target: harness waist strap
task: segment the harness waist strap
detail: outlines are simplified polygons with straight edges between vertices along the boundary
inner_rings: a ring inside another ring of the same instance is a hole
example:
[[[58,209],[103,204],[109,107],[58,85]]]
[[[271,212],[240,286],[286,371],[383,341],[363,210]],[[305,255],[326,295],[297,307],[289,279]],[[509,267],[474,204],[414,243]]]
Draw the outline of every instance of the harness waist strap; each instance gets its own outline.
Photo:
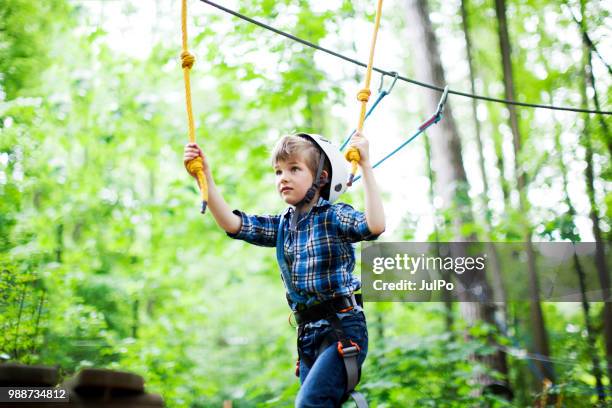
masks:
[[[333,298],[318,304],[312,306],[302,311],[297,311],[294,313],[297,324],[300,325],[324,319],[332,314],[343,312],[347,311],[357,306],[363,306],[362,295],[360,294],[351,294],[353,295]]]

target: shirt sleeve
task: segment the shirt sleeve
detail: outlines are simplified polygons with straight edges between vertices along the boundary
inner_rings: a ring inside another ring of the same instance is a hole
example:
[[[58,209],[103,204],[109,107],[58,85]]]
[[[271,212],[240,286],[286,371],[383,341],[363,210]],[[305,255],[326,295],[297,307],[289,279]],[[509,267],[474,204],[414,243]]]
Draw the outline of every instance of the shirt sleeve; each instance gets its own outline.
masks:
[[[227,235],[232,238],[242,240],[255,245],[269,247],[275,247],[280,219],[280,215],[273,216],[269,215],[260,216],[248,215],[238,210],[234,210],[233,213],[241,217],[242,222],[240,230],[234,234],[227,232]]]
[[[379,235],[372,234],[369,229],[364,213],[356,210],[348,204],[342,203],[335,205],[335,215],[337,228],[340,236],[349,242],[353,243],[366,240],[368,241],[377,239]]]

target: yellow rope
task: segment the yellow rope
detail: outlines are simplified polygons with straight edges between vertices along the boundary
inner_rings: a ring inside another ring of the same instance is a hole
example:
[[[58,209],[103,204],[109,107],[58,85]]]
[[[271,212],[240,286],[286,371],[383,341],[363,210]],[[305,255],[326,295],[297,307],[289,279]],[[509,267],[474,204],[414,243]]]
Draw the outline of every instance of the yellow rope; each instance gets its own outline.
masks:
[[[181,24],[182,28],[182,44],[181,61],[184,77],[185,90],[188,121],[188,135],[190,143],[195,143],[195,130],[192,105],[191,96],[190,75],[190,71],[194,64],[195,58],[188,50],[187,21],[187,7],[186,0],[182,0]],[[208,200],[208,188],[204,172],[203,159],[198,157],[186,163],[188,172],[196,178],[201,192],[202,204],[202,213],[205,212]]]
[[[361,132],[363,130],[363,126],[365,119],[367,103],[371,94],[370,87],[371,76],[373,64],[375,48],[382,10],[382,4],[383,0],[378,0],[376,15],[375,20],[375,25],[371,43],[370,52],[364,88],[359,91],[356,98],[361,102],[361,108],[357,131]],[[348,185],[350,186],[357,171],[358,162],[360,161],[360,156],[359,152],[356,148],[352,147],[346,152],[345,157],[352,165],[351,173]]]

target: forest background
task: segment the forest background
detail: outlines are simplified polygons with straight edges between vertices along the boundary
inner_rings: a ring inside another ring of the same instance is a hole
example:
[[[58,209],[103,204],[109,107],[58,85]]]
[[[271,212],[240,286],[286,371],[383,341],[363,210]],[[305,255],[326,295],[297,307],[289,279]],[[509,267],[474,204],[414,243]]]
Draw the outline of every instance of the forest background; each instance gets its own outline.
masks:
[[[150,391],[161,393],[169,407],[209,407],[230,399],[236,407],[291,406],[299,385],[294,375],[295,330],[287,324],[288,311],[273,252],[228,239],[209,215],[199,215],[197,187],[183,169],[182,150],[187,138],[180,54],[179,1],[163,0],[129,1],[0,1],[0,360],[59,366],[66,377],[84,367],[104,367],[142,373]],[[527,249],[532,241],[597,241],[597,277],[610,283],[604,246],[610,242],[610,157],[612,147],[610,116],[517,107],[450,95],[445,120],[377,170],[389,221],[383,241],[449,241],[460,239],[524,242]],[[371,347],[360,387],[373,407],[476,406],[486,400],[494,406],[532,406],[547,393],[571,408],[605,403],[612,371],[612,308],[596,302],[550,303],[531,295],[529,302],[506,303],[492,308],[470,303],[367,303]],[[610,2],[505,0],[388,0],[385,4],[375,66],[456,90],[527,102],[609,111],[612,53]],[[320,133],[339,143],[357,123],[356,93],[362,86],[365,69],[338,60],[244,22],[196,1],[190,1],[190,47],[197,59],[192,76],[198,139],[206,150],[217,182],[232,206],[253,213],[273,213],[284,208],[274,191],[268,151],[279,136],[297,129]],[[360,60],[366,60],[374,12],[374,1],[285,1],[223,2],[247,15]],[[376,159],[407,138],[434,109],[440,93],[400,82],[364,128]],[[363,192],[358,186],[342,199],[361,209]],[[512,389],[513,402],[482,391],[498,389]],[[538,273],[525,264],[526,281]]]

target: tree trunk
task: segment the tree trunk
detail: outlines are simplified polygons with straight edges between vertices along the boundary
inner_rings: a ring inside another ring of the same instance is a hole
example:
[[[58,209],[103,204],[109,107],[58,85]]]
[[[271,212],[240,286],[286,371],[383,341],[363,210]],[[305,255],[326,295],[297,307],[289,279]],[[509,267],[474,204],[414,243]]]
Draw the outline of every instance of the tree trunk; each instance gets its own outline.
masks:
[[[514,163],[514,168],[517,188],[519,193],[519,210],[523,217],[523,229],[527,258],[529,279],[530,283],[531,315],[535,352],[545,357],[550,356],[547,334],[539,297],[539,284],[535,262],[535,257],[531,237],[531,228],[527,221],[528,205],[526,198],[526,178],[524,172],[519,164],[521,151],[521,139],[518,116],[514,105],[507,105],[510,119],[510,125],[513,137]],[[495,0],[496,13],[498,20],[498,30],[504,82],[505,98],[509,100],[515,100],[512,66],[511,61],[511,49],[507,25],[505,0]],[[540,371],[551,381],[555,382],[554,368],[551,362],[535,361]]]
[[[62,263],[63,261],[63,257],[64,243],[63,239],[64,231],[64,225],[63,223],[59,223],[56,228],[56,236],[57,244],[55,250],[55,254],[56,262],[58,263]]]
[[[461,234],[461,227],[465,224],[473,222],[473,215],[471,210],[467,179],[462,160],[460,139],[453,116],[450,102],[446,103],[444,120],[430,130],[432,163],[437,179],[436,187],[437,193],[442,199],[444,208],[453,210],[454,216],[451,222],[457,242],[473,240],[474,236],[466,237]],[[419,61],[415,66],[416,77],[421,81],[443,86],[445,82],[444,73],[439,54],[437,41],[430,21],[426,0],[406,0],[407,17],[410,39],[413,45],[414,61]],[[478,283],[483,294],[478,300],[470,292],[460,292],[459,303],[461,315],[470,326],[481,320],[494,325],[493,309],[487,301],[490,297],[490,289],[483,273],[469,277]],[[499,371],[504,371],[505,361],[502,355],[493,355],[486,358],[480,358],[483,363]],[[436,111],[439,95],[430,91],[424,101],[424,108],[429,112]],[[486,388],[495,382],[491,377],[483,375],[476,379]],[[457,275],[458,280],[462,281],[462,275]]]
[[[491,211],[489,207],[489,189],[485,167],[485,159],[482,145],[480,123],[477,117],[477,100],[472,98],[472,111],[475,124],[475,134],[479,156],[479,167],[483,184],[483,208],[485,213],[486,233],[485,239],[488,243],[488,252],[491,256],[491,269],[493,273],[493,287],[496,294],[495,298],[500,301],[497,305],[501,316],[499,320],[503,322],[502,327],[505,331],[507,324],[506,293],[502,277],[500,260],[496,248],[492,243],[493,240],[491,235],[492,227],[492,222]],[[467,12],[467,0],[461,0],[462,27],[466,43],[466,55],[468,60],[471,89],[472,94],[476,94],[475,79],[475,70],[472,57],[471,42],[468,17]]]
[[[139,301],[140,300],[136,299],[132,302],[132,338],[136,339],[138,337],[139,319]]]
[[[581,302],[585,323],[589,352],[593,366],[593,375],[596,381],[596,389],[599,401],[605,401],[605,392],[602,381],[602,374],[599,357],[590,314],[590,307],[586,293],[587,291],[584,271],[576,252],[574,250],[573,257],[575,269],[578,277],[581,297]],[[561,171],[564,197],[564,201],[568,207],[567,214],[573,225],[576,212],[569,196],[568,185],[567,168],[563,159],[563,151],[560,139],[561,129],[558,125],[555,134],[555,145],[559,168]],[[572,237],[573,242],[579,237]]]
[[[46,290],[43,286],[37,308],[35,314],[35,322],[34,329],[32,337],[32,342],[30,351],[30,355],[33,356],[36,351],[36,345],[39,332],[40,324],[41,317],[43,312],[45,302]]]
[[[436,252],[438,256],[440,256],[439,241],[439,229],[437,221],[438,216],[438,212],[434,204],[435,192],[434,194],[435,177],[431,162],[431,146],[429,141],[429,137],[426,133],[424,136],[425,150],[427,162],[427,170],[428,178],[430,183],[429,194],[430,203],[432,207],[434,219],[433,222],[434,227],[435,239],[437,245]],[[443,290],[442,296],[445,307],[445,328],[452,335],[454,330],[453,329],[454,324],[453,319],[452,301],[448,292]],[[442,277],[449,282],[451,279],[450,272],[446,276]]]
[[[590,118],[589,114],[584,114],[584,130],[581,137],[581,143],[585,149],[585,156],[586,166],[585,173],[586,189],[588,194],[590,206],[590,217],[592,224],[593,233],[596,244],[596,266],[601,287],[602,287],[602,295],[605,301],[603,309],[603,329],[610,391],[612,391],[612,302],[610,290],[610,281],[609,274],[606,263],[605,250],[601,230],[599,224],[599,214],[595,196],[593,158],[593,151],[591,141],[591,131]],[[590,48],[584,47],[583,65],[584,67],[582,72],[583,82],[580,90],[583,107],[588,108],[587,89],[589,81],[590,65]],[[584,0],[581,0],[582,22],[584,18],[585,7]]]
[[[585,51],[588,55],[585,62],[585,74],[589,84],[593,91],[593,99],[596,110],[601,110],[601,106],[595,82],[593,71],[592,57],[593,51],[597,52],[597,51],[588,34],[588,30],[586,18],[586,1],[580,0],[581,17],[579,21],[572,12],[573,19],[579,27]],[[612,140],[609,129],[603,115],[598,115],[598,119],[603,133],[606,146],[608,150],[608,154],[612,157]],[[608,66],[602,58],[602,62],[606,65],[608,71],[612,76],[612,72],[609,65]]]
[[[500,184],[502,191],[503,196],[503,200],[505,207],[509,207],[510,199],[510,190],[508,181],[506,175],[504,156],[503,147],[502,135],[495,131],[492,136],[494,144],[495,153],[496,157],[496,163],[495,163],[500,175]],[[492,121],[492,126],[497,129],[498,123]]]

